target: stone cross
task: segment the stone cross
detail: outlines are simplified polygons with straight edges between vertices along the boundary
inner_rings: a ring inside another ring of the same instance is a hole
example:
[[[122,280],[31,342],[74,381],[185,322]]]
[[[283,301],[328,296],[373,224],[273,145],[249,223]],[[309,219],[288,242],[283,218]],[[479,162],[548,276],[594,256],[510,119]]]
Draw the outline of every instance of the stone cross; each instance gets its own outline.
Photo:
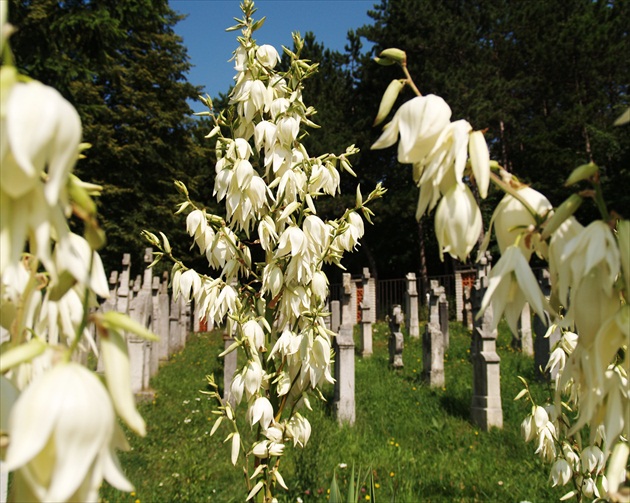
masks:
[[[445,382],[444,371],[444,336],[440,328],[439,305],[438,306],[440,295],[444,294],[444,287],[440,286],[437,280],[430,280],[430,291],[427,295],[429,308],[429,319],[423,337],[423,379],[428,383],[430,387],[444,387]]]
[[[392,317],[389,321],[390,332],[389,345],[389,362],[392,368],[404,368],[403,360],[404,338],[400,328],[404,320],[404,316],[400,305],[394,305],[393,310]]]
[[[370,273],[368,268],[363,268],[362,282],[363,292],[363,298],[360,304],[361,314],[361,322],[360,326],[361,330],[361,357],[368,357],[373,354],[372,339],[371,304]]]
[[[407,327],[409,332],[409,336],[416,339],[420,337],[419,324],[419,318],[418,311],[419,313],[418,296],[416,273],[411,272],[406,275],[405,309],[407,320]]]
[[[471,350],[471,356],[473,364],[473,392],[471,412],[472,421],[485,431],[493,427],[503,428],[503,419],[500,389],[500,358],[496,351],[496,345],[497,331],[491,329],[493,317],[491,306],[489,306],[480,318],[474,320],[474,326]],[[488,285],[488,275],[490,270],[491,256],[487,251],[481,258],[478,263],[477,277],[472,295],[473,311],[478,313]]]
[[[534,346],[534,358],[536,370],[540,378],[550,378],[554,380],[557,376],[557,370],[550,375],[545,375],[544,371],[549,360],[551,351],[561,337],[561,332],[558,326],[546,337],[547,330],[551,320],[549,314],[545,311],[545,320],[541,320],[538,315],[534,315],[533,327],[535,335]],[[551,293],[550,277],[548,269],[542,269],[538,275],[538,282],[544,295],[548,298]]]
[[[341,326],[334,343],[336,356],[335,361],[335,392],[334,405],[339,423],[353,425],[355,421],[355,372],[354,349],[353,328],[357,315],[353,313],[350,305],[352,289],[350,273],[343,273],[342,313]]]

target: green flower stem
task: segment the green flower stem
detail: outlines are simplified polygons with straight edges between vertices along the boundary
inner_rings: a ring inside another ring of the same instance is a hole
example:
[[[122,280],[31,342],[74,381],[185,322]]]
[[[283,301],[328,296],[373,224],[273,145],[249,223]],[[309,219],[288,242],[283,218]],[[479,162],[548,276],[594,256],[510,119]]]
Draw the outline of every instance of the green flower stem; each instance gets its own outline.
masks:
[[[401,67],[406,77],[407,81],[407,83],[412,89],[417,96],[422,96],[422,94],[416,85],[411,76],[408,70],[406,63],[401,63]]]
[[[611,222],[611,216],[606,205],[603,195],[601,184],[599,180],[599,176],[597,176],[593,183],[594,189],[595,191],[593,199],[602,217],[605,222]]]
[[[498,176],[492,172],[490,174],[490,180],[497,186],[502,190],[516,199],[524,206],[534,219],[535,221],[539,220],[540,216],[532,207],[529,203],[522,198],[518,191],[505,182]]]

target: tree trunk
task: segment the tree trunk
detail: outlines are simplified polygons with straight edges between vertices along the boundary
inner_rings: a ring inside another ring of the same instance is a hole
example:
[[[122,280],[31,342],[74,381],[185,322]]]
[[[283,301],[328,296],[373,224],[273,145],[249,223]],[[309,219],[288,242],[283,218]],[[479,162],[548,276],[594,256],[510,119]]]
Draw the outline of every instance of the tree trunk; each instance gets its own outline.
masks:
[[[421,303],[424,303],[426,298],[426,294],[428,291],[429,280],[428,279],[428,273],[425,249],[425,244],[423,226],[424,215],[418,222],[417,226],[418,230],[419,243],[420,267],[420,277],[421,279],[419,292],[420,296]]]

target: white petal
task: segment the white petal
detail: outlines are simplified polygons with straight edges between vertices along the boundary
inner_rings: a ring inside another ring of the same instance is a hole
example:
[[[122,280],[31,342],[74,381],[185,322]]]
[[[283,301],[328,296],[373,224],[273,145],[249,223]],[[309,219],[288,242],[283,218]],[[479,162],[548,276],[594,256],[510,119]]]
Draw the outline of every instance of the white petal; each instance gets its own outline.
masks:
[[[136,409],[135,400],[131,386],[131,373],[126,341],[119,333],[112,331],[105,337],[101,337],[101,353],[105,366],[105,374],[107,385],[117,413],[133,431],[142,436],[146,436],[146,427],[145,422]]]
[[[486,199],[488,190],[490,177],[490,159],[488,147],[482,131],[475,131],[470,134],[469,145],[469,151],[472,170],[481,198]]]

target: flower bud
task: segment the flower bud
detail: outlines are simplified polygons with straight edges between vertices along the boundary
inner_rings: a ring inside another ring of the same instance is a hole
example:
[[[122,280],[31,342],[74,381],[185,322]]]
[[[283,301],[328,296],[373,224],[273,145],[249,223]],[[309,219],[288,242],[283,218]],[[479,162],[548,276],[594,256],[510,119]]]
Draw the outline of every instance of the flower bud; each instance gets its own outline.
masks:
[[[390,82],[384,94],[380,103],[376,118],[373,123],[373,126],[376,126],[383,122],[391,110],[400,92],[404,87],[405,81],[399,79],[395,79]]]
[[[476,182],[480,197],[484,200],[487,196],[490,178],[490,159],[488,147],[482,131],[474,131],[470,133],[469,142],[469,151],[471,166]]]
[[[575,168],[566,181],[565,184],[567,187],[579,182],[590,178],[594,176],[599,170],[598,166],[591,162],[587,164]]]
[[[566,199],[548,220],[545,224],[544,229],[541,235],[541,239],[545,240],[557,230],[563,222],[572,216],[580,206],[583,201],[583,198],[577,194],[573,194],[567,199]]]
[[[379,57],[385,59],[390,60],[397,63],[404,64],[406,63],[406,55],[405,51],[395,48],[389,48],[382,51],[379,55]]]

